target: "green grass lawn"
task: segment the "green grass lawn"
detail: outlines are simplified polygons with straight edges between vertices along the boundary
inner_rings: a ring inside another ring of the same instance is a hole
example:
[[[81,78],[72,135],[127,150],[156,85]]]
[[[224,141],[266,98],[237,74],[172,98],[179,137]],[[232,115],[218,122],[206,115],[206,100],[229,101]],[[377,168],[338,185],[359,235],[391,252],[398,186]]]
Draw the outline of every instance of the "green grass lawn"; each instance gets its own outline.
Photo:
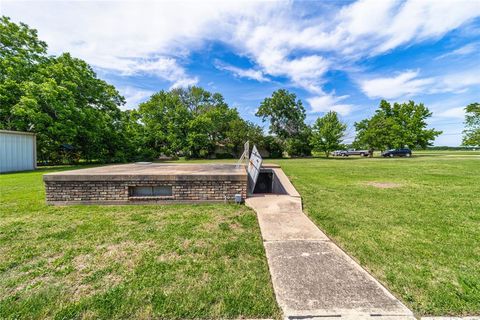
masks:
[[[265,162],[280,164],[302,196],[305,211],[320,228],[387,287],[418,315],[480,315],[480,151],[446,151],[429,150],[413,152],[413,158],[380,158],[378,151],[373,158],[363,158],[356,156],[345,158],[323,158],[271,160]]]
[[[227,205],[113,206],[78,206],[56,207],[45,205],[42,175],[48,170],[41,171],[0,175],[0,318],[108,319],[115,318],[195,318],[278,317],[279,313],[274,297],[255,213],[244,206]]]
[[[45,205],[41,175],[47,171],[0,175],[0,318],[76,318],[146,318],[279,317],[272,291],[261,241],[254,213],[246,208],[232,205],[97,206],[50,207]],[[305,210],[318,226],[419,315],[480,315],[480,152],[414,152],[415,157],[408,159],[391,159],[351,157],[347,159],[296,159],[267,161],[280,164],[302,196]]]
[[[351,157],[347,159],[300,159],[271,161],[280,164],[302,196],[305,210],[318,226],[419,315],[480,315],[480,152],[415,152],[414,158],[390,159]]]

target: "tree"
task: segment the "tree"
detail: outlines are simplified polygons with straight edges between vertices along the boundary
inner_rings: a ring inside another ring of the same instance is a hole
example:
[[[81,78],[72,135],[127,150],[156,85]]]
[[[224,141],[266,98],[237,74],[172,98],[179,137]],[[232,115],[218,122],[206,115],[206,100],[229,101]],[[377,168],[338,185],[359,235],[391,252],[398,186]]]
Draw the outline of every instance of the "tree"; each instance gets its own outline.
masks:
[[[230,108],[220,93],[211,93],[199,87],[180,88],[169,91],[161,91],[155,94],[147,101],[140,104],[138,112],[140,116],[140,120],[145,126],[146,143],[156,156],[164,153],[168,155],[183,155],[194,158],[214,156],[218,149],[222,149],[221,153],[235,154],[243,147],[243,143],[247,140],[253,141],[262,135],[261,128],[243,120],[236,109]]]
[[[38,155],[41,161],[55,163],[65,161],[69,162],[80,157],[89,160],[93,159],[108,162],[117,160],[124,145],[120,131],[121,113],[119,106],[125,102],[114,87],[97,78],[96,74],[86,62],[72,57],[67,53],[55,57],[46,55],[47,45],[38,39],[36,31],[23,24],[16,25],[3,16],[0,22],[0,104],[0,127],[5,129],[36,132]]]
[[[183,104],[178,95],[167,92],[162,90],[151,96],[149,100],[139,105],[138,111],[141,121],[145,127],[145,141],[147,146],[152,150],[153,154],[157,157],[162,154],[171,155],[176,155],[187,148],[187,137],[189,129],[189,122],[192,118],[191,114],[187,107]]]
[[[313,150],[325,153],[326,157],[329,157],[330,152],[340,148],[343,136],[344,136],[347,126],[339,120],[337,113],[333,111],[330,111],[322,117],[318,118],[313,126],[312,131],[311,142]]]
[[[39,40],[37,36],[37,31],[29,28],[26,24],[20,23],[18,25],[10,21],[8,17],[2,16],[0,19],[0,114],[0,128],[5,129],[15,130],[15,124],[10,110],[18,103],[22,95],[22,85],[36,70],[41,62],[46,61],[47,46],[45,42]]]
[[[238,116],[237,118],[232,120],[226,133],[226,139],[227,143],[226,146],[233,151],[232,152],[235,157],[239,157],[243,151],[243,146],[246,141],[250,141],[250,143],[255,144],[259,146],[263,146],[264,142],[263,131],[261,127],[249,121],[247,121]]]
[[[299,133],[292,137],[288,138],[284,141],[284,148],[289,156],[302,156],[302,157],[311,155],[312,148],[310,142],[312,131],[310,127],[305,125],[303,129]]]
[[[301,100],[297,99],[295,94],[283,89],[274,92],[271,97],[264,99],[255,115],[260,117],[264,122],[268,120],[270,122],[269,131],[280,139],[284,145],[284,147],[291,156],[302,155],[306,155],[310,154],[310,147],[308,141],[310,130],[305,123],[306,114]]]
[[[255,115],[261,117],[263,121],[269,120],[270,124],[269,131],[283,140],[298,134],[304,129],[305,125],[304,121],[306,116],[304,107],[301,101],[296,99],[296,95],[293,93],[289,93],[287,90],[281,89],[274,92],[271,97],[264,99]]]
[[[372,152],[376,149],[383,150],[393,148],[401,148],[405,147],[414,148],[418,147],[425,148],[431,144],[435,137],[442,133],[433,129],[427,129],[427,124],[425,120],[433,114],[422,103],[416,104],[412,101],[403,104],[395,103],[392,105],[386,101],[382,100],[379,107],[371,118],[363,120],[355,124],[357,135],[353,145],[360,147],[367,147]]]
[[[465,109],[466,113],[465,120],[465,130],[463,131],[464,135],[463,140],[463,145],[470,146],[480,146],[480,103],[473,103],[468,105]]]
[[[264,138],[262,147],[263,146],[265,148],[271,158],[282,158],[284,149],[283,150],[284,147],[281,141],[275,136],[269,135]]]
[[[373,156],[374,150],[384,150],[388,149],[389,141],[393,140],[394,131],[390,129],[394,126],[392,118],[388,118],[378,115],[374,115],[372,118],[363,120],[355,124],[356,132],[356,137],[352,145],[357,148],[368,148],[370,157]]]

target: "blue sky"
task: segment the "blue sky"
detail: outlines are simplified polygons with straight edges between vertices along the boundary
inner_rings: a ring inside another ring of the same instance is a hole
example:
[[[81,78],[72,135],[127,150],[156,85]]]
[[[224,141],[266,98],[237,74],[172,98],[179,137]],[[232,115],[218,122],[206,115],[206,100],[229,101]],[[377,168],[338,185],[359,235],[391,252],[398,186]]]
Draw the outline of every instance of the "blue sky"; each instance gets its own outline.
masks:
[[[464,107],[468,104],[480,100],[480,1],[417,0],[413,1],[368,0],[364,1],[171,1],[0,1],[0,13],[11,17],[13,21],[22,21],[37,29],[40,37],[48,43],[50,54],[69,52],[92,65],[100,77],[115,85],[127,100],[126,108],[134,108],[156,91],[184,86],[197,85],[222,93],[230,105],[238,108],[243,117],[260,124],[254,114],[261,101],[275,90],[285,88],[296,93],[306,106],[308,123],[330,110],[336,110],[349,126],[347,142],[354,136],[353,122],[371,116],[382,98],[392,102],[414,101],[423,103],[432,111],[431,126],[445,132],[435,141],[436,145],[460,145],[463,127]]]

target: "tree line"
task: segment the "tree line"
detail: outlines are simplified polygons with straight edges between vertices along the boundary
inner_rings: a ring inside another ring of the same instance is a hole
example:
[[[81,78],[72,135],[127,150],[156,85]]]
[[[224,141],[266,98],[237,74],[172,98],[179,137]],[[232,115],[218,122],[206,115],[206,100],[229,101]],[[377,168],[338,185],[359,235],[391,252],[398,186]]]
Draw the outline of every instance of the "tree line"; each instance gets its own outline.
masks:
[[[243,143],[249,139],[272,157],[291,156],[308,156],[314,152],[323,152],[328,156],[329,152],[341,147],[347,126],[341,121],[336,113],[332,111],[317,119],[312,126],[306,125],[306,113],[301,100],[293,93],[281,88],[260,103],[256,116],[270,125],[266,134],[262,127],[242,118],[237,109],[230,107],[220,93],[212,93],[200,87],[179,88],[158,91],[134,110],[121,111],[126,101],[113,86],[100,79],[86,62],[67,53],[53,56],[47,54],[47,44],[39,39],[36,31],[22,23],[16,24],[6,17],[0,18],[0,129],[36,132],[38,161],[49,164],[68,163],[82,161],[117,162],[148,160],[155,159],[162,155],[176,157],[203,158],[214,157],[235,157],[243,152]],[[425,121],[432,113],[422,104],[411,102],[399,104],[382,101],[378,109],[371,118],[355,123],[357,135],[353,145],[373,151],[402,147],[427,147],[441,131],[428,129]],[[479,144],[479,119],[478,103],[468,106],[467,126],[464,143],[469,144]]]

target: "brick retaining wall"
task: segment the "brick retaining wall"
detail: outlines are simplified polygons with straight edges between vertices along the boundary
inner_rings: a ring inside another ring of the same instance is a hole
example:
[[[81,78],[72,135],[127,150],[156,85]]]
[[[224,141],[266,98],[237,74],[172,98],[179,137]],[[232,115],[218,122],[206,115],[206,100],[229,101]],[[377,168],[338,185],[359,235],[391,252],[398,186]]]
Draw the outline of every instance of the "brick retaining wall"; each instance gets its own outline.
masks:
[[[172,202],[207,202],[224,201],[226,196],[229,201],[233,200],[235,194],[241,194],[244,200],[247,194],[247,180],[219,180],[192,180],[182,181],[178,180],[166,181],[137,181],[133,180],[111,181],[45,181],[46,197],[47,203],[52,204],[87,203],[124,203],[155,202],[165,203]],[[172,196],[150,197],[133,197],[129,196],[129,187],[134,187],[137,186],[172,186]]]

